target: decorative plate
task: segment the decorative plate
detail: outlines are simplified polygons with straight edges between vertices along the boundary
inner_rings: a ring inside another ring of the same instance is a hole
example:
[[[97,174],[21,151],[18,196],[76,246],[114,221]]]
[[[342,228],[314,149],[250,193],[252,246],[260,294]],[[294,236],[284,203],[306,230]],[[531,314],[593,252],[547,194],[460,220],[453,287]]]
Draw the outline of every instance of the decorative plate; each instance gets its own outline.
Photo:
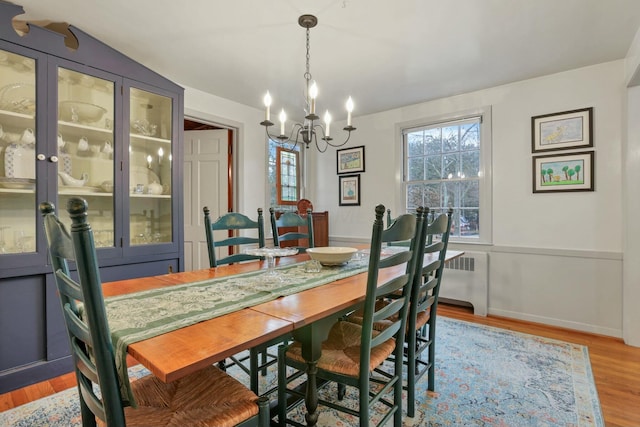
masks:
[[[13,83],[0,88],[0,108],[6,110],[26,114],[34,114],[35,110],[35,85],[24,83]]]

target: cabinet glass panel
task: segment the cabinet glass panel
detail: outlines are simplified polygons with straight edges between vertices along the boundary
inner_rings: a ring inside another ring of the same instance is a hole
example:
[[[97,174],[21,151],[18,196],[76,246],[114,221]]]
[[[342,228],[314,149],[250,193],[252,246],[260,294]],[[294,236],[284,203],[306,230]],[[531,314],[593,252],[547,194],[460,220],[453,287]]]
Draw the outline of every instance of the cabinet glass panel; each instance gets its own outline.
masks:
[[[129,188],[130,198],[130,245],[134,246],[172,242],[172,205],[171,201],[172,175],[172,99],[132,87],[130,94],[130,144],[129,148],[130,172]]]
[[[57,136],[58,158],[57,169],[59,206],[65,206],[70,197],[78,196],[87,200],[90,209],[89,213],[97,247],[114,247],[114,200],[113,196],[114,176],[114,82],[64,68],[58,67],[58,132]],[[60,215],[62,220],[69,222],[68,215]]]
[[[0,255],[35,251],[36,220],[35,197],[36,173],[36,123],[35,119],[36,101],[36,60],[0,49]]]

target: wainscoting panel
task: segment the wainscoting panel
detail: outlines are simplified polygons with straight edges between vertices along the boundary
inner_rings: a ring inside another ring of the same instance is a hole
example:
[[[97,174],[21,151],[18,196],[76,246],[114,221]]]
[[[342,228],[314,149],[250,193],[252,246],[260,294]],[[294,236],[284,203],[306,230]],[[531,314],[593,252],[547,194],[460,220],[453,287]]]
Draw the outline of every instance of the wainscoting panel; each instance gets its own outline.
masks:
[[[490,254],[489,281],[489,313],[497,315],[525,320],[617,337],[622,337],[622,255],[618,253],[604,253],[585,251],[564,251],[555,249],[547,251],[539,249],[493,247]]]

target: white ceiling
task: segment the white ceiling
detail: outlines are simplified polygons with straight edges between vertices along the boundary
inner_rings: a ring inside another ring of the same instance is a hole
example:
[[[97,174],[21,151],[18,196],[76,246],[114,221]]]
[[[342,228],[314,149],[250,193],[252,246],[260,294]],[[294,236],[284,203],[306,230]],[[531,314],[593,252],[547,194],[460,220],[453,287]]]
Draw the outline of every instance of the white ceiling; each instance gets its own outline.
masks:
[[[311,72],[319,87],[318,112],[329,108],[337,119],[345,118],[344,103],[350,94],[355,102],[355,116],[389,109],[571,69],[624,58],[640,24],[640,0],[634,0],[224,0],[55,0],[13,0],[27,11],[18,19],[66,21],[150,68],[181,84],[261,109],[263,94],[269,89],[274,100],[274,111],[284,105],[290,115],[302,115],[305,53],[305,30],[297,24],[298,16],[307,13],[317,15],[320,24],[311,31]]]

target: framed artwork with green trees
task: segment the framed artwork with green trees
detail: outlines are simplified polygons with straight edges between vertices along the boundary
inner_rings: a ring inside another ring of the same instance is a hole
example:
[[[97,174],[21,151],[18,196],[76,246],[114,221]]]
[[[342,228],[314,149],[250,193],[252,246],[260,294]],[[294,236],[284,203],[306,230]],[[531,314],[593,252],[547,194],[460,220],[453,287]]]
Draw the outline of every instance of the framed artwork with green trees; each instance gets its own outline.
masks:
[[[533,156],[533,193],[550,192],[587,191],[594,191],[594,151],[578,152],[561,154],[538,156]]]

